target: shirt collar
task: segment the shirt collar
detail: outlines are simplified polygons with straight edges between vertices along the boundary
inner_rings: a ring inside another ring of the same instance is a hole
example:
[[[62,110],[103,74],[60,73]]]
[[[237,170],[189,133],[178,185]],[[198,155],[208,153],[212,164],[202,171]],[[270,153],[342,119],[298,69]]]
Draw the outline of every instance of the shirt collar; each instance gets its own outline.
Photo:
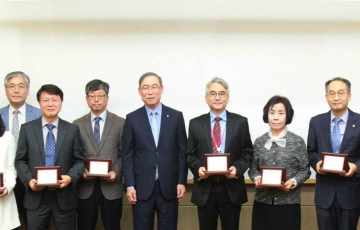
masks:
[[[349,115],[349,111],[347,108],[347,111],[340,117],[345,124],[347,123]],[[333,120],[335,117],[332,111],[331,114],[331,122],[333,122]]]
[[[161,103],[153,110],[151,109],[145,105],[145,108],[148,116],[150,116],[151,112],[155,111],[161,118],[162,109],[162,105]]]
[[[105,121],[107,114],[107,110],[103,111],[98,117],[102,117],[101,118],[105,123]],[[91,121],[92,121],[98,116],[95,116],[91,111]]]
[[[23,115],[25,115],[26,109],[26,105],[24,102],[24,105],[19,108],[18,111]],[[8,114],[13,114],[13,113],[16,109],[12,107],[11,103],[9,106],[10,110],[9,112],[11,112]]]
[[[222,120],[226,121],[227,119],[227,114],[225,109],[219,116],[217,116],[213,113],[210,111],[210,122],[213,122],[216,117],[220,117]]]
[[[43,127],[48,124],[49,124],[42,115],[42,127]],[[58,128],[59,118],[59,117],[51,124],[53,125],[57,128]]]

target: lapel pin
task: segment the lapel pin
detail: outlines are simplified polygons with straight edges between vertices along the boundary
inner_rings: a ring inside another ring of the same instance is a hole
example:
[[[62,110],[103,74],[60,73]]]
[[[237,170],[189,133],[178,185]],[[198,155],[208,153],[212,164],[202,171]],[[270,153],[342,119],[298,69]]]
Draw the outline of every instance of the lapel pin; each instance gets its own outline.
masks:
[[[355,127],[355,125],[351,126],[354,127]]]
[[[166,116],[169,117],[169,115]]]

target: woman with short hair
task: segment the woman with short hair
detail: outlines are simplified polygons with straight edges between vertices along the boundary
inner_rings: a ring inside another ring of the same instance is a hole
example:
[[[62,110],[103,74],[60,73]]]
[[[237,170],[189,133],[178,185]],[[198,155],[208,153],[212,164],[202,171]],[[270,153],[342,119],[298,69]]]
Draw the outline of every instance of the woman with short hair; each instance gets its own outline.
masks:
[[[309,178],[310,174],[309,164],[305,142],[301,137],[287,130],[287,125],[291,123],[294,113],[290,102],[286,97],[278,96],[273,96],[267,103],[263,110],[263,121],[270,125],[270,131],[257,138],[254,143],[254,158],[248,173],[251,180],[255,183],[256,191],[253,208],[252,225],[252,230],[286,230],[290,229],[295,230],[300,230],[301,226],[301,211],[300,200],[301,184]],[[267,187],[259,186],[262,180],[261,178],[260,167],[276,167],[285,168],[286,172],[286,180],[283,187]]]

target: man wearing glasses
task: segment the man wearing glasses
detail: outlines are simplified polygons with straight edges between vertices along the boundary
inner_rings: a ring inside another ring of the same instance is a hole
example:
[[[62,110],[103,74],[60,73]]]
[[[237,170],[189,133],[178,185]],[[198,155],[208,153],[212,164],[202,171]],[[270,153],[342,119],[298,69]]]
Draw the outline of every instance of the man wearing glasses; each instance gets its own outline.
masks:
[[[247,118],[237,114],[228,112],[226,109],[229,99],[229,89],[228,85],[223,79],[215,77],[206,86],[205,99],[210,109],[210,113],[204,114],[191,120],[189,126],[189,134],[187,147],[186,151],[187,155],[187,164],[194,176],[194,183],[191,201],[198,206],[198,214],[200,230],[216,230],[217,226],[218,216],[220,215],[222,230],[235,230],[239,229],[239,220],[242,203],[247,202],[247,194],[243,175],[249,167],[253,156],[253,148],[249,132]],[[225,153],[230,153],[230,161],[229,174],[221,175],[207,175],[204,154],[214,153],[218,154]]]
[[[87,176],[88,170],[85,170],[79,182],[79,196],[78,217],[77,222],[78,230],[95,230],[98,214],[98,208],[100,205],[104,229],[109,230],[120,230],[120,221],[122,213],[122,206],[123,186],[121,172],[121,148],[122,144],[121,139],[125,120],[106,110],[109,98],[109,84],[100,80],[92,80],[85,86],[86,100],[91,112],[73,122],[79,126],[83,145],[85,158],[106,159],[111,159],[111,171],[107,174],[111,177],[91,177]]]
[[[6,127],[6,131],[11,131],[14,136],[17,145],[21,125],[25,123],[33,120],[39,118],[42,114],[40,110],[30,105],[25,103],[26,99],[29,94],[30,79],[25,73],[18,71],[7,74],[4,80],[6,95],[10,103],[10,104],[0,109],[0,114],[1,115]],[[16,198],[19,216],[23,215],[23,219],[26,224],[26,212],[23,206],[23,203],[25,190],[24,186],[21,182],[17,176],[16,185],[14,189],[14,193]]]
[[[186,132],[182,113],[159,103],[164,89],[161,78],[156,73],[145,73],[140,78],[138,91],[145,105],[139,109],[127,115],[124,127],[123,138],[123,171],[127,193],[127,197],[133,208],[133,218],[134,230],[150,230],[154,229],[154,220],[155,210],[157,214],[158,230],[173,230],[177,229],[178,208],[178,203],[185,195],[185,186],[187,179],[187,171],[185,155],[186,141]]]
[[[315,202],[317,215],[318,227],[321,230],[338,230],[343,229],[352,230],[356,230],[360,213],[360,180],[358,170],[360,167],[360,115],[351,111],[347,106],[351,98],[351,85],[349,81],[343,78],[337,77],[325,82],[326,98],[331,110],[329,112],[315,116],[310,121],[308,137],[308,153],[311,166],[317,172],[316,177]],[[325,173],[319,170],[322,165],[322,152],[348,154],[348,162],[349,170],[343,175],[332,173]]]

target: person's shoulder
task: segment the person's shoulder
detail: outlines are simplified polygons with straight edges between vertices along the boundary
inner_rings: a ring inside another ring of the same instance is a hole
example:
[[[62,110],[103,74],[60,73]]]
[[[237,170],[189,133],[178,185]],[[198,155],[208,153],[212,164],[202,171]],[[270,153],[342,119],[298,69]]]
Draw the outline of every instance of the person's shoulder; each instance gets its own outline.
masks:
[[[287,134],[288,137],[294,139],[295,140],[299,140],[303,141],[303,138],[300,136],[290,131],[288,131]]]
[[[13,134],[11,132],[7,131],[6,130],[1,138],[6,142],[9,142],[13,140],[14,138]]]
[[[178,110],[172,108],[164,105],[162,105],[162,109],[164,113],[165,112],[176,114],[182,114],[182,112]]]
[[[330,111],[323,113],[313,116],[311,119],[315,120],[320,119],[322,119],[326,117],[326,116],[330,116]]]
[[[116,114],[109,111],[107,111],[107,116],[111,117],[111,118],[116,120],[119,121],[125,121],[125,118],[121,117]]]
[[[0,113],[1,113],[9,109],[9,105],[6,106],[1,108],[0,109]]]
[[[269,139],[270,139],[268,132],[265,133],[260,136],[256,138],[254,144],[260,142],[261,142],[266,139],[266,140]]]
[[[243,120],[247,120],[247,119],[246,117],[239,114],[227,111],[227,115],[229,118]]]
[[[207,114],[203,114],[194,118],[191,119],[190,122],[199,122],[204,120],[204,118],[205,120],[208,115],[210,121],[210,117],[209,113],[205,113]]]
[[[145,111],[145,107],[143,106],[131,112],[126,115],[127,118],[135,116],[139,116],[137,115],[142,112],[144,109]]]
[[[90,113],[88,113],[86,114],[81,117],[74,120],[73,123],[74,124],[78,125],[82,123],[89,118],[90,120]]]

